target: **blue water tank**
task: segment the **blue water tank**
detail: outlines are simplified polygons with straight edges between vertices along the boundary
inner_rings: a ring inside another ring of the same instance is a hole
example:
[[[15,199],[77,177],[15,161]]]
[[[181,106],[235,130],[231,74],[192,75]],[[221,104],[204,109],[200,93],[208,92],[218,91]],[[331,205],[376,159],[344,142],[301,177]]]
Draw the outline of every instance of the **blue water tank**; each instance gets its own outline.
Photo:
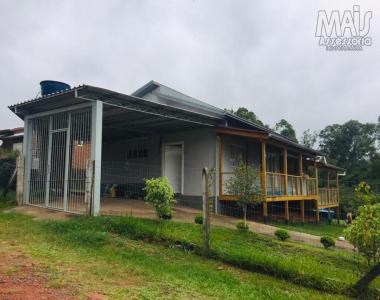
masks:
[[[40,82],[41,90],[41,95],[44,96],[55,93],[60,92],[67,90],[71,88],[68,84],[61,82],[49,80],[45,80]]]

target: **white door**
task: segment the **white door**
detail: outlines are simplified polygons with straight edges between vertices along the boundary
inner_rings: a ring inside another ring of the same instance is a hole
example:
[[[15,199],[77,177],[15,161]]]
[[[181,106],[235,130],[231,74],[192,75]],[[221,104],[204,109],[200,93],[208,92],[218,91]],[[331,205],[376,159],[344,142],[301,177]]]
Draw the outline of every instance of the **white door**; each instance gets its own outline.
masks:
[[[164,167],[163,165],[164,174],[168,179],[173,188],[175,193],[182,193],[182,174],[183,156],[182,158],[183,152],[183,144],[165,144],[164,147]]]

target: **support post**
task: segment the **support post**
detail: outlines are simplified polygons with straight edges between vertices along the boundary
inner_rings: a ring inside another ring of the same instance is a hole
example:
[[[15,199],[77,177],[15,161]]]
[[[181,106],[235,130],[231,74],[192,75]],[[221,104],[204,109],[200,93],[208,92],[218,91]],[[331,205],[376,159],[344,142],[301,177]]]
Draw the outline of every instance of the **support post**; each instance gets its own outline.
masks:
[[[337,171],[336,174],[336,182],[337,196],[337,200],[338,204],[336,212],[337,212],[337,223],[340,224],[340,205],[339,207],[340,198],[339,181],[339,176]]]
[[[92,202],[93,204],[93,188],[94,162],[91,160],[87,160],[86,165],[86,170],[85,189],[85,201],[84,201],[86,205],[86,215],[93,215],[92,208],[93,210]]]
[[[284,148],[283,157],[283,166],[285,177],[285,194],[287,197],[288,193],[288,171],[287,154],[287,148]]]
[[[316,157],[314,157],[314,173],[316,188],[316,192],[317,196],[319,194],[318,183],[318,170],[317,166]]]
[[[220,138],[218,146],[218,157],[219,161],[218,166],[219,167],[218,173],[219,177],[218,175],[219,182],[218,180],[219,186],[219,196],[223,195],[223,186],[222,169],[222,141]]]
[[[315,201],[316,205],[316,222],[319,223],[319,197],[320,199],[318,188],[318,174],[317,161],[315,156],[314,158],[314,172],[316,188],[317,200]]]
[[[17,180],[16,181],[16,197],[18,205],[18,206],[22,206],[24,202],[24,158],[23,153],[20,153],[17,158],[16,163]]]
[[[92,201],[91,215],[98,215],[100,212],[100,202],[101,180],[101,169],[102,149],[103,109],[103,102],[97,100],[92,103],[92,112],[91,149],[91,160],[94,160],[93,181]]]
[[[204,250],[206,254],[209,250],[210,244],[210,236],[209,238],[210,230],[210,205],[209,201],[210,197],[209,192],[209,170],[205,166],[202,171],[202,187],[203,219],[203,238]]]
[[[319,203],[317,199],[316,204],[316,221],[318,225],[320,220],[319,217]]]
[[[218,198],[219,194],[219,170],[221,162],[220,163],[221,157],[219,154],[219,150],[220,138],[218,135],[216,139],[215,150],[215,161],[214,166],[215,164],[214,173],[214,213],[217,214],[218,214],[219,208],[219,202]]]
[[[30,143],[31,137],[30,139],[32,129],[31,128],[31,120],[27,117],[25,117],[24,124],[24,131],[23,146],[22,153],[24,157],[24,180],[23,203],[28,205],[29,201],[30,181],[31,156]]]
[[[69,111],[68,116],[68,124],[66,132],[66,147],[65,160],[64,181],[64,211],[68,211],[68,196],[69,168],[70,159],[71,143],[71,114]]]
[[[301,176],[301,183],[300,190],[300,194],[303,195],[305,191],[304,192],[304,187],[306,187],[306,182],[304,186],[303,169],[303,155],[301,154],[299,154],[299,176]]]
[[[289,201],[285,201],[285,222],[288,223],[289,223]]]
[[[327,201],[329,205],[331,200],[330,189],[330,173],[328,170],[327,175]]]
[[[51,115],[49,118],[49,124],[48,143],[48,152],[46,176],[45,189],[45,207],[48,207],[49,205],[50,191],[50,187],[51,167],[51,162],[52,142],[52,126],[53,118]]]
[[[266,144],[265,142],[261,142],[261,163],[262,167],[261,180],[261,189],[263,197],[263,214],[264,222],[266,223],[268,218],[267,207],[267,193],[266,189],[267,185],[266,180]]]
[[[305,200],[301,200],[300,204],[301,214],[301,218],[303,225],[305,222]]]

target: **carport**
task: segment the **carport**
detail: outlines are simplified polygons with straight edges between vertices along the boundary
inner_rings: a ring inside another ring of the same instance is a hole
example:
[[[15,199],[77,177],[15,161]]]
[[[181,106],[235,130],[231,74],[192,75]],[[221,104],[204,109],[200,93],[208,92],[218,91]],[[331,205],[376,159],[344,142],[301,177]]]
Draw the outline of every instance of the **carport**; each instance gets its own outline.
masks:
[[[220,120],[218,116],[210,114],[205,115],[196,110],[183,107],[176,107],[87,85],[85,85],[48,95],[11,106],[11,110],[25,121],[25,136],[23,144],[25,173],[23,203],[72,213],[98,215],[101,210],[101,202],[110,209],[115,198],[120,198],[114,203],[121,204],[120,199],[141,199],[143,179],[163,175],[181,172],[181,176],[171,176],[179,179],[173,184],[178,195],[184,194],[184,147],[182,141],[184,136],[189,136],[189,132],[205,131],[211,135],[212,129]],[[195,174],[191,179],[196,181],[196,174],[201,175],[202,161],[198,165],[190,163],[186,170]],[[179,163],[167,164],[175,160]]]

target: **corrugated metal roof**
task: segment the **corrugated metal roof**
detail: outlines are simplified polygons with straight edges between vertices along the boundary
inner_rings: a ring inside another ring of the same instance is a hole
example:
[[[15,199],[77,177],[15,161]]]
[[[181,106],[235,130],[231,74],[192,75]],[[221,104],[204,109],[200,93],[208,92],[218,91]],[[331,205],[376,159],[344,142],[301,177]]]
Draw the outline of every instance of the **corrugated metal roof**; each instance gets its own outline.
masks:
[[[152,80],[131,95],[124,94],[101,88],[85,85],[81,85],[73,87],[70,89],[25,101],[9,106],[12,111],[22,117],[20,113],[17,110],[27,106],[32,106],[46,103],[61,96],[68,95],[77,91],[83,95],[92,95],[92,101],[96,99],[105,102],[110,102],[118,100],[122,101],[124,105],[133,103],[160,110],[164,110],[170,113],[180,113],[182,118],[187,115],[200,121],[206,120],[208,124],[217,125],[215,121],[216,120],[215,113],[225,120],[234,120],[254,130],[260,130],[267,133],[271,139],[281,142],[315,155],[324,155],[320,151],[308,148],[264,126],[258,125],[224,110],[215,107],[197,99],[182,94],[188,98],[179,99],[182,101],[186,101],[192,105],[204,110],[203,112],[186,110],[171,106],[157,103],[138,97],[135,95],[141,96],[145,93],[150,91],[161,84]],[[213,114],[209,114],[212,110]]]

